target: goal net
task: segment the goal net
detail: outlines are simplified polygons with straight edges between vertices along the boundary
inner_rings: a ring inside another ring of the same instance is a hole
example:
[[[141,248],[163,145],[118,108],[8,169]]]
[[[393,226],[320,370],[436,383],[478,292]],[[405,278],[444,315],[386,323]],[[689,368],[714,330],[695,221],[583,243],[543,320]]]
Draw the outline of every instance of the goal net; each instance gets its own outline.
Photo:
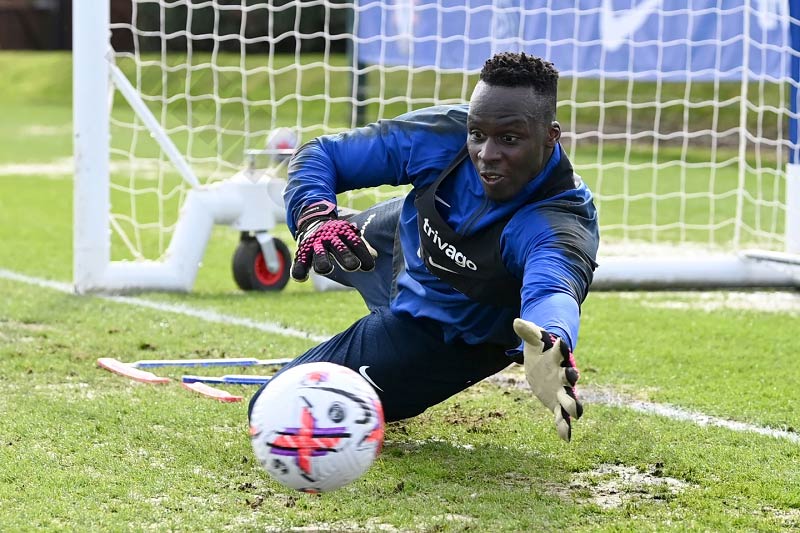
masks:
[[[294,134],[300,142],[428,105],[467,102],[483,62],[496,51],[524,51],[550,59],[561,72],[558,113],[563,132],[562,143],[576,169],[593,190],[601,221],[601,258],[596,283],[600,287],[787,285],[795,281],[785,271],[747,260],[749,250],[788,255],[800,253],[800,173],[797,166],[797,97],[800,23],[787,0],[696,0],[690,3],[667,0],[453,0],[277,0],[116,0],[74,4],[75,118],[76,137],[75,282],[78,292],[141,289],[190,290],[212,227],[224,223],[244,233],[280,233],[283,214],[279,203],[286,162],[274,141],[275,134]],[[358,209],[405,190],[379,189],[342,194],[340,204]]]

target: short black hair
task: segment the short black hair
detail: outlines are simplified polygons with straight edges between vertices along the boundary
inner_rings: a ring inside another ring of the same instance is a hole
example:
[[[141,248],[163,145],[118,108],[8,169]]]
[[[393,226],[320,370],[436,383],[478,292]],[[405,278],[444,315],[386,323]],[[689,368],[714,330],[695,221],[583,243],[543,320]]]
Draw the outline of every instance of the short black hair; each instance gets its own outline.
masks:
[[[503,52],[496,54],[485,62],[480,74],[480,80],[490,85],[511,87],[524,86],[532,87],[536,92],[545,95],[556,97],[559,73],[555,66],[550,62],[539,57],[523,53]]]
[[[541,99],[534,112],[542,122],[554,120],[557,106],[557,98],[559,73],[556,67],[550,62],[539,57],[524,53],[506,52],[499,52],[486,61],[480,72],[479,80],[491,86],[514,87],[530,87]]]

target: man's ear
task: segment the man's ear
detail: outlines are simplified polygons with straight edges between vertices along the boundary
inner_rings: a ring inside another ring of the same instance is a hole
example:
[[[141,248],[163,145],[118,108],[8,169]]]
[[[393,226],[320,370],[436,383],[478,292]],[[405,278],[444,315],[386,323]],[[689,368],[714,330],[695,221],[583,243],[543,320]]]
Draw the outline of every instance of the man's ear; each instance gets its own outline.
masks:
[[[554,147],[559,140],[561,136],[561,127],[559,121],[552,121],[548,130],[548,139],[547,146]]]

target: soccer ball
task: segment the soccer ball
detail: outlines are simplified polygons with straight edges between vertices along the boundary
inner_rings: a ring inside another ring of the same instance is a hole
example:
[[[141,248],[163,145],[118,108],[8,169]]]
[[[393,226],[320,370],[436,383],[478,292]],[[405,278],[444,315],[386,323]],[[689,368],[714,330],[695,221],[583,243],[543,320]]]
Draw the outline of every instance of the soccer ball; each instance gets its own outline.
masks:
[[[333,363],[315,362],[291,367],[274,377],[256,399],[250,414],[250,434],[255,455],[267,472],[276,480],[287,487],[306,492],[321,492],[335,490],[355,480],[367,471],[380,451],[383,442],[384,426],[383,411],[379,397],[369,383],[353,370]]]

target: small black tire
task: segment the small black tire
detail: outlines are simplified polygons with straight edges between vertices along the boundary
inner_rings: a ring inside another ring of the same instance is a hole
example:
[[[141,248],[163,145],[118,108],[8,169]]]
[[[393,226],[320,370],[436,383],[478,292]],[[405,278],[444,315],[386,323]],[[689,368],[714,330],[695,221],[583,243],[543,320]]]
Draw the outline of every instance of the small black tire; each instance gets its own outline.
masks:
[[[290,277],[291,261],[291,254],[286,244],[279,239],[273,238],[279,261],[278,271],[274,272],[269,271],[266,265],[261,247],[257,239],[251,236],[243,235],[233,256],[232,267],[234,280],[240,289],[246,291],[280,291],[286,286]]]

